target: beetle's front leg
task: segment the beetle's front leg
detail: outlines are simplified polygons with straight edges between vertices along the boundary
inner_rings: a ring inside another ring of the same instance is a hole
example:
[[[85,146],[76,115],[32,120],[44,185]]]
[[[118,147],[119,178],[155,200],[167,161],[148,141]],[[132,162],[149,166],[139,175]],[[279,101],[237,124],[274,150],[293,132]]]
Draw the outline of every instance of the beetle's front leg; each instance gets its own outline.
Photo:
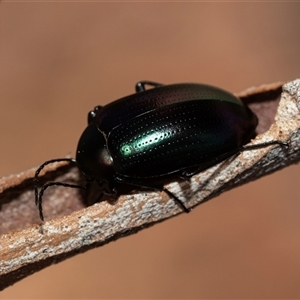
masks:
[[[97,106],[93,109],[95,110],[90,111],[88,114],[88,124],[90,124],[94,119],[98,111],[99,112],[102,108],[102,106],[98,105],[100,106]]]

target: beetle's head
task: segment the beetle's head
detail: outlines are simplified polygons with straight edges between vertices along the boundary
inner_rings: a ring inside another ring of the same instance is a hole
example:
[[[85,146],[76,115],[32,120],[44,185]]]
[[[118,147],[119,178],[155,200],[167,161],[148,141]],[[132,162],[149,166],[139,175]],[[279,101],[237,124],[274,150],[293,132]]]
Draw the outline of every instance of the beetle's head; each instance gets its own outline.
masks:
[[[113,161],[111,156],[107,148],[106,143],[106,139],[103,133],[99,130],[94,122],[91,122],[85,130],[81,136],[78,145],[76,153],[76,160],[79,168],[81,172],[85,175],[88,180],[95,180],[99,181],[104,182],[110,181],[115,173],[113,166]]]

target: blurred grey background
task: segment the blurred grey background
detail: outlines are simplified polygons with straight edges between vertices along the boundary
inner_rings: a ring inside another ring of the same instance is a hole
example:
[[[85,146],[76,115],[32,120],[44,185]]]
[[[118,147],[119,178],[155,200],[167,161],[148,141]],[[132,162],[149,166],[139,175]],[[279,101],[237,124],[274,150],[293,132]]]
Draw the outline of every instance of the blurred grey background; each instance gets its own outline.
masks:
[[[200,82],[215,85],[235,93],[253,85],[281,81],[288,81],[299,77],[300,29],[300,3],[167,3],[39,2],[5,2],[0,3],[0,167],[0,175],[4,176],[31,168],[51,158],[63,157],[68,154],[74,156],[78,139],[86,125],[87,112],[99,104],[104,104],[134,92],[134,83],[146,79],[168,84],[180,82]],[[300,298],[300,222],[299,181],[300,167],[296,165],[260,180],[226,193],[196,209],[189,215],[184,214],[134,235],[78,256],[34,274],[2,292],[0,298]]]

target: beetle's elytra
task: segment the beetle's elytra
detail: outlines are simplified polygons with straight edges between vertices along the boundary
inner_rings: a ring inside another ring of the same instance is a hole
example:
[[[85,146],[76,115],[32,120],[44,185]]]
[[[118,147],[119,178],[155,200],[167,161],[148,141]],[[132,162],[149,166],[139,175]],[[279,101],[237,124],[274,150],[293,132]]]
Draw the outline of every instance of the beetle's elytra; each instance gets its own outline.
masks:
[[[185,211],[189,211],[182,201],[162,186],[161,180],[172,175],[177,175],[184,178],[189,178],[195,174],[245,149],[244,145],[254,137],[257,124],[257,118],[251,110],[239,99],[233,95],[216,87],[200,84],[181,84],[165,85],[148,81],[141,81],[136,86],[136,93],[115,101],[103,107],[98,106],[88,114],[88,126],[80,137],[76,153],[76,160],[63,158],[47,161],[36,171],[35,182],[35,189],[36,203],[39,207],[40,216],[43,221],[42,202],[42,196],[45,189],[52,185],[60,185],[84,189],[88,186],[82,186],[58,182],[51,182],[44,185],[38,193],[38,174],[44,166],[55,161],[69,161],[75,163],[84,175],[88,183],[94,181],[104,186],[106,193],[114,194],[118,193],[117,184],[126,184],[166,191]],[[281,143],[276,141],[255,146],[255,148]],[[145,89],[146,84],[155,88]]]

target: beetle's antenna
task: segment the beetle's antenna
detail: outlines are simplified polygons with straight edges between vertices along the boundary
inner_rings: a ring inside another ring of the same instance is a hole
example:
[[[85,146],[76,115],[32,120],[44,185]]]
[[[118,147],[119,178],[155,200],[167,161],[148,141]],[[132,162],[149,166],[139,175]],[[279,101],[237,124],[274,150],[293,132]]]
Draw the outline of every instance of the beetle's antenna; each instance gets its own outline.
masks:
[[[62,158],[60,159],[53,159],[45,162],[36,170],[34,179],[35,199],[35,204],[38,206],[41,220],[43,221],[44,220],[42,208],[42,198],[44,191],[50,186],[57,185],[68,187],[86,189],[86,186],[82,186],[73,184],[58,182],[50,182],[41,187],[41,189],[39,193],[38,188],[39,181],[38,177],[43,168],[47,165],[56,162],[60,162],[64,161],[77,164],[76,160],[72,158]]]
[[[38,202],[38,185],[39,181],[38,178],[39,174],[46,165],[56,162],[66,161],[72,163],[76,163],[76,160],[71,158],[62,158],[60,159],[55,159],[49,160],[45,162],[36,170],[34,179],[35,197],[35,203],[37,206]]]
[[[61,182],[48,182],[48,183],[42,186],[38,195],[38,199],[36,205],[38,206],[40,218],[43,222],[44,220],[42,205],[42,197],[44,193],[45,190],[50,186],[56,185],[57,186],[62,186],[67,187],[84,189],[85,190],[89,184],[89,182],[84,186],[83,186],[72,184]]]

